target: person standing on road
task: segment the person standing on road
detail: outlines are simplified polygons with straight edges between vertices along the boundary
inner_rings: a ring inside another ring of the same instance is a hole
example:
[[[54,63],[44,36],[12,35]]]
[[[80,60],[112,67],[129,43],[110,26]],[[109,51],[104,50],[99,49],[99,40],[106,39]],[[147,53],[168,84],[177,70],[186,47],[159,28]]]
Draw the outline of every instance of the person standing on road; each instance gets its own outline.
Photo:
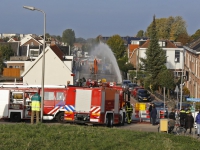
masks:
[[[180,112],[180,123],[181,127],[184,127],[185,125],[185,119],[187,115],[185,109],[183,107]]]
[[[152,119],[152,125],[156,125],[157,111],[156,107],[155,106],[154,104],[152,107],[152,109],[150,115]]]
[[[41,98],[39,94],[38,93],[34,94],[31,98],[31,124],[35,123],[34,122],[34,117],[36,113],[36,123],[39,123],[39,115],[41,108]]]
[[[153,103],[150,103],[149,109],[148,109],[150,117],[150,123],[152,123],[151,113],[153,105]]]
[[[175,111],[172,107],[172,109],[169,115],[169,119],[171,119],[176,120],[175,115]]]
[[[186,131],[185,131],[186,133],[187,129],[190,129],[189,133],[191,134],[192,129],[194,124],[194,118],[191,113],[192,112],[189,112],[186,117],[185,122],[185,127]]]
[[[195,121],[197,124],[197,136],[200,136],[200,109],[199,112],[197,116],[196,117]]]

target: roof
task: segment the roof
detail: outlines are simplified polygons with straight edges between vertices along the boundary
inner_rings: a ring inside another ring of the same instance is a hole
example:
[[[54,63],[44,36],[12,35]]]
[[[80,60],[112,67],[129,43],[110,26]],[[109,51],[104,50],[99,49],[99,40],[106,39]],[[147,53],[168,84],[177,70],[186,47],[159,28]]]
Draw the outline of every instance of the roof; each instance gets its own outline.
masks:
[[[167,43],[165,44],[166,46],[162,48],[178,48],[174,43],[168,40],[159,40],[160,43],[160,41],[164,41]],[[141,48],[148,48],[150,41],[150,39],[148,39],[144,44],[139,47]]]
[[[63,57],[64,55],[60,49],[55,45],[51,45],[50,48],[60,59],[62,62],[64,59]],[[42,52],[36,59],[30,67],[29,65],[29,68],[24,71],[21,76],[23,77],[24,76],[29,72],[29,69],[30,71],[32,67],[36,64],[37,64],[37,63],[41,58],[42,60],[43,54]],[[45,49],[45,55],[49,49],[47,46]]]
[[[55,45],[50,45],[50,47],[53,51],[60,59],[62,62],[64,60],[63,55],[64,57],[64,53],[60,50],[58,46],[54,44]]]
[[[198,52],[200,52],[200,37],[196,39],[187,44],[186,43],[186,47],[187,47]]]
[[[133,44],[129,44],[129,52],[131,53],[132,52],[139,47],[139,45]]]

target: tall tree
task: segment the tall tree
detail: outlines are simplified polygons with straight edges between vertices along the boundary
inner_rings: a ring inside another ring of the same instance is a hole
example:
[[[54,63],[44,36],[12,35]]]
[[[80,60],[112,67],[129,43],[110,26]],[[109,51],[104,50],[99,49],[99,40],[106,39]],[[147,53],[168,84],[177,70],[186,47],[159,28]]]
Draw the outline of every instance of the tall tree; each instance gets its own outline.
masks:
[[[144,31],[143,30],[139,30],[136,36],[137,37],[144,37]]]
[[[146,58],[140,58],[141,61],[144,68],[150,76],[149,75],[150,82],[151,80],[151,85],[153,88],[154,89],[157,87],[158,83],[158,82],[157,78],[159,74],[162,70],[165,65],[166,59],[165,53],[164,53],[163,49],[159,46],[156,27],[155,15],[154,14],[152,26],[151,30],[150,41],[148,48],[146,51]]]
[[[4,67],[3,60],[2,52],[0,50],[0,74],[2,74],[3,68]]]
[[[190,42],[192,39],[188,34],[184,33],[183,33],[179,35],[176,40],[178,42],[180,42],[184,45]]]
[[[200,29],[198,29],[191,37],[192,41],[193,40],[200,37]]]
[[[11,45],[0,45],[0,50],[3,60],[9,60],[11,55],[12,57],[14,54],[13,49],[12,51]]]
[[[124,56],[125,48],[124,42],[122,38],[118,35],[114,35],[108,39],[107,42],[108,46],[110,47],[114,54],[117,60]]]
[[[71,29],[65,29],[67,30],[63,31],[62,37],[62,41],[66,44],[72,46],[73,46],[73,45],[75,41],[75,32]]]
[[[180,34],[184,35],[183,34],[187,35],[186,23],[181,16],[178,16],[174,17],[170,16],[169,18],[164,18],[156,19],[156,25],[157,35],[159,39],[168,39],[176,41]],[[150,37],[152,25],[152,22],[148,27],[145,33],[146,36],[149,37]]]
[[[184,33],[187,34],[186,23],[181,16],[177,16],[176,18],[175,16],[175,19],[171,27],[170,38],[170,40],[176,41],[179,35]]]
[[[161,72],[160,73],[158,76],[159,85],[162,87],[166,87],[166,88],[168,91],[168,98],[169,96],[169,90],[171,89],[172,90],[173,89],[175,84],[174,81],[174,76],[173,72],[169,70],[167,68],[165,69]]]

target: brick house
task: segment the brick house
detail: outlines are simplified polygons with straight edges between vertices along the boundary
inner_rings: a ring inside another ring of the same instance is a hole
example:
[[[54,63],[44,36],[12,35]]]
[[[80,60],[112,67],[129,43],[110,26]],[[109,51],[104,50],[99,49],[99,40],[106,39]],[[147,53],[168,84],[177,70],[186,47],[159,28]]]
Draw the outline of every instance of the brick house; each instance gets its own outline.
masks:
[[[186,76],[185,86],[190,90],[190,96],[196,98],[200,98],[200,38],[197,39],[184,46],[185,54],[184,68]]]

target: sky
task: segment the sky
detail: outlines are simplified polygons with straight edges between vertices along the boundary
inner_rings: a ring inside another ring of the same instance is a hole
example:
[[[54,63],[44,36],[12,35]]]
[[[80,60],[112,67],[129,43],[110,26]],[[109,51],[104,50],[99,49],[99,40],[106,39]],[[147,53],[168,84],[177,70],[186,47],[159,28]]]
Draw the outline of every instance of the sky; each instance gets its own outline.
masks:
[[[53,35],[58,35],[62,36],[63,30],[70,29],[74,30],[76,38],[81,37],[85,39],[91,38],[95,38],[100,35],[105,36],[112,36],[116,34],[123,36],[135,36],[140,29],[145,31],[152,21],[154,15],[158,18],[164,18],[180,16],[186,21],[187,26],[187,30],[190,35],[194,34],[196,30],[200,29],[200,1],[196,0],[97,0],[27,0],[0,0],[1,3],[0,8],[0,33],[36,34],[41,35],[44,33],[44,16],[42,12],[24,9],[23,6],[31,6],[44,11],[46,15],[46,33]]]

